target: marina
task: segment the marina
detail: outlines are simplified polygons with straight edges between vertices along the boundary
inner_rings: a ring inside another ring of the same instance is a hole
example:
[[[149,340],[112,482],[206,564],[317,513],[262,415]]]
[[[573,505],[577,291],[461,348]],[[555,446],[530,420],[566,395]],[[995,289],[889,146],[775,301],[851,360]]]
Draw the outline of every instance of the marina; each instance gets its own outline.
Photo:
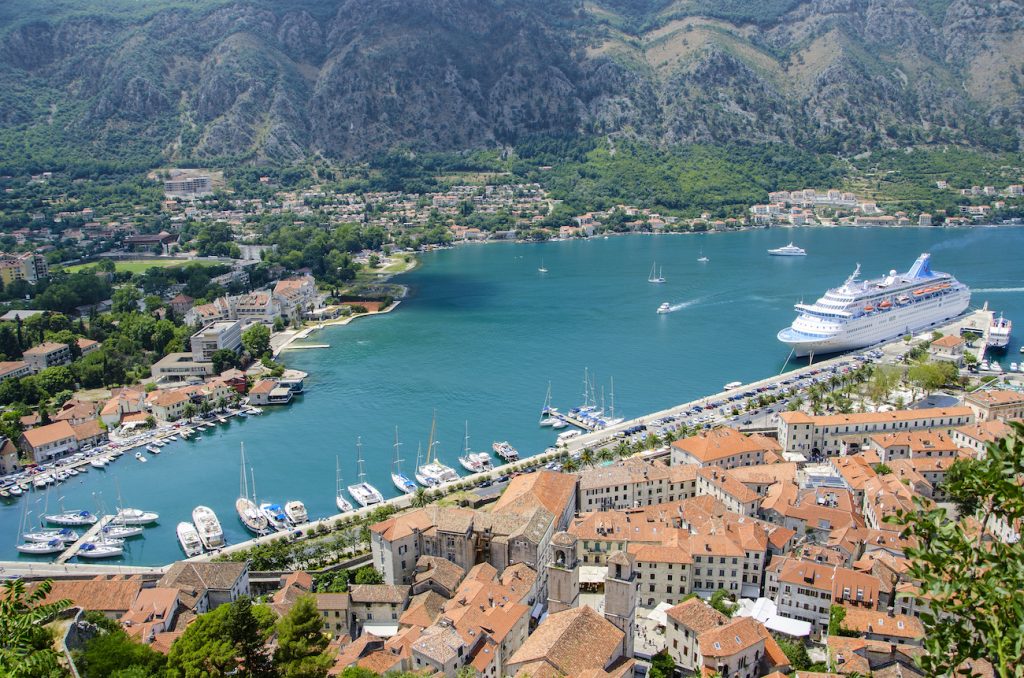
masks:
[[[793,229],[793,239],[815,255],[803,258],[767,257],[764,251],[785,241],[773,230],[705,236],[636,237],[529,245],[493,245],[448,250],[425,256],[423,265],[405,280],[415,291],[396,314],[320,331],[330,350],[294,352],[287,357],[289,366],[310,372],[306,393],[288,408],[266,408],[263,416],[232,416],[195,436],[170,441],[146,464],[136,463],[129,453],[99,469],[81,460],[90,471],[56,485],[50,507],[63,495],[66,508],[93,506],[93,495],[116,496],[115,477],[132,498],[161,515],[161,521],[112,564],[161,564],[183,556],[175,530],[197,504],[211,507],[220,518],[229,549],[253,536],[235,517],[240,443],[266,497],[303,500],[312,522],[338,513],[338,491],[330,485],[330,457],[340,457],[342,499],[356,474],[355,437],[363,438],[366,481],[388,498],[400,494],[391,481],[395,425],[400,425],[407,474],[417,446],[427,446],[433,407],[438,409],[437,449],[461,477],[467,473],[456,461],[467,421],[479,449],[494,441],[508,441],[525,460],[577,427],[539,426],[538,410],[548,381],[564,413],[581,402],[579,379],[586,366],[598,371],[607,390],[614,374],[617,417],[631,418],[708,396],[730,381],[749,382],[802,367],[807,361],[786,361],[788,351],[773,333],[793,320],[792,303],[836,285],[859,259],[876,270],[926,251],[973,290],[972,306],[984,303],[1012,320],[1024,317],[1024,298],[1015,252],[1024,246],[1023,229]],[[8,546],[4,557],[46,563],[53,557],[18,555],[13,549],[22,502],[43,496],[30,488],[25,496],[0,501],[0,542]],[[665,285],[650,285],[643,275],[655,259],[675,262]],[[664,297],[693,303],[676,313],[657,317],[651,312]],[[1019,331],[998,361],[1007,369],[1020,349]],[[535,273],[542,253],[550,272],[542,277]],[[752,275],[756,263],[772,275]],[[492,454],[497,475],[503,462]],[[710,261],[696,262],[701,249]]]

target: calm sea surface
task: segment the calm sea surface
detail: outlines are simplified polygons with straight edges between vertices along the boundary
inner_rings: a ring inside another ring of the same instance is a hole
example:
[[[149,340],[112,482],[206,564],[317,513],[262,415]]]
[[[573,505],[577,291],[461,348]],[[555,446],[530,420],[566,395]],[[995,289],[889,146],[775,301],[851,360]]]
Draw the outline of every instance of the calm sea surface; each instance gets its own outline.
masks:
[[[356,480],[356,438],[362,436],[367,479],[389,497],[396,494],[389,477],[395,425],[399,428],[404,469],[411,475],[418,444],[426,448],[432,412],[436,410],[440,456],[456,469],[467,420],[473,449],[489,449],[494,440],[509,440],[525,457],[551,444],[556,433],[536,426],[549,380],[554,404],[566,410],[582,401],[584,367],[610,408],[613,377],[616,413],[630,418],[716,391],[729,381],[759,379],[782,370],[789,351],[774,336],[794,318],[793,302],[815,300],[828,287],[840,284],[859,261],[866,277],[908,268],[920,252],[931,251],[935,269],[949,271],[974,289],[973,306],[986,302],[1018,323],[1018,329],[1003,365],[1016,360],[1024,331],[1024,229],[778,229],[699,236],[627,237],[530,245],[502,244],[463,247],[423,256],[423,267],[403,278],[412,295],[392,314],[314,333],[309,343],[330,343],[329,349],[286,352],[287,364],[310,373],[306,393],[290,406],[219,426],[196,441],[173,443],[144,465],[127,455],[106,470],[93,470],[51,491],[50,511],[62,496],[65,507],[95,509],[100,498],[109,510],[116,502],[116,477],[127,505],[160,512],[160,523],[130,543],[122,562],[160,565],[181,556],[174,529],[200,503],[217,511],[230,543],[247,537],[232,508],[239,488],[239,446],[244,441],[260,501],[302,499],[314,518],[334,513],[335,455],[340,456],[345,485]],[[24,502],[36,517],[43,512],[42,492],[0,504],[0,559],[23,558],[14,548]],[[765,251],[792,240],[810,253],[802,258],[769,257]],[[665,285],[649,284],[646,279],[654,260],[664,269]],[[660,316],[654,310],[665,300],[680,309]],[[704,265],[696,261],[701,251],[711,260]]]

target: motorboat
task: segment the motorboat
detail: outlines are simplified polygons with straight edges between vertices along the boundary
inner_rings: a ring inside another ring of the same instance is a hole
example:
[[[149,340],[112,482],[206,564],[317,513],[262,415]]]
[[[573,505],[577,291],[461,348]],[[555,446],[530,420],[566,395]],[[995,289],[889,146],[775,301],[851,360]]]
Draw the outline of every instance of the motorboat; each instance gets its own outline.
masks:
[[[77,532],[69,528],[55,529],[47,529],[44,528],[25,533],[21,536],[27,541],[34,542],[48,542],[54,539],[58,539],[66,543],[72,543],[78,540],[80,536]]]
[[[260,511],[267,521],[270,527],[277,531],[284,531],[290,528],[288,518],[283,509],[279,504],[267,502],[260,504]]]
[[[149,453],[156,455],[160,454],[161,451],[159,447],[157,447],[154,445],[150,445],[145,448]]]
[[[32,555],[50,555],[63,552],[67,547],[61,539],[55,538],[48,541],[30,541],[17,545],[16,548],[19,552]]]
[[[115,521],[128,525],[146,525],[154,523],[159,520],[159,514],[155,512],[145,511],[133,508],[120,508],[115,516]]]
[[[240,493],[235,503],[236,512],[243,525],[253,533],[262,534],[268,530],[268,522],[266,517],[262,512],[256,502],[255,480],[254,471],[250,468],[249,473],[252,477],[252,493],[250,497],[250,489],[246,469],[244,450],[244,443],[242,443],[241,450],[240,485]]]
[[[194,525],[190,522],[183,521],[178,524],[176,530],[179,543],[187,557],[193,557],[199,555],[203,552],[203,546],[198,533]]]
[[[657,312],[659,314],[663,314],[671,312],[671,306],[668,302],[664,302],[658,307]]]
[[[565,428],[569,425],[567,422],[561,419],[557,419],[554,423],[551,424],[551,427],[556,430]]]
[[[87,510],[71,510],[69,511],[63,511],[58,514],[45,515],[44,518],[47,522],[60,525],[71,526],[81,526],[92,525],[96,523],[98,518]]]
[[[572,430],[561,433],[557,436],[556,441],[557,444],[562,444],[568,442],[568,441],[578,437],[583,434],[578,430]]]
[[[492,444],[492,449],[497,456],[507,462],[519,461],[519,454],[517,450],[506,441],[497,441]]]
[[[76,554],[77,558],[98,559],[121,556],[123,553],[123,545],[110,541],[100,541],[98,542],[89,542],[80,546]]]
[[[342,487],[340,469],[340,460],[336,454],[336,506],[340,512],[345,513],[354,510],[353,506],[343,494]]]
[[[790,242],[788,245],[781,247],[768,250],[768,253],[773,256],[806,256],[806,251]]]
[[[416,484],[407,476],[401,470],[401,460],[399,457],[399,448],[401,444],[398,439],[398,428],[396,425],[395,431],[394,456],[391,475],[393,484],[402,494],[410,494],[416,491]]]
[[[193,522],[197,530],[201,542],[204,547],[209,550],[219,548],[225,545],[223,530],[217,516],[211,508],[199,505],[195,508],[192,513]]]
[[[143,456],[141,452],[136,452],[134,456],[136,457],[134,458],[140,462],[145,463],[146,463],[147,459]]]
[[[293,525],[299,525],[308,522],[308,512],[303,502],[298,500],[292,500],[285,503],[284,510],[288,520]]]
[[[357,438],[357,460],[359,483],[357,484],[348,486],[348,492],[363,508],[384,502],[383,496],[376,488],[365,481],[365,473],[363,463],[361,438]]]

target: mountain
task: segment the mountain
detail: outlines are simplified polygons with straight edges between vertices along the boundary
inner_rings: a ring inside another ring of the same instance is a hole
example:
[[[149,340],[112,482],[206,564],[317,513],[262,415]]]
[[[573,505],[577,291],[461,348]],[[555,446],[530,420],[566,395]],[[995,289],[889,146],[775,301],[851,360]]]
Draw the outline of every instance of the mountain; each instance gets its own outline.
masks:
[[[367,0],[194,0],[53,0],[47,3],[9,0],[0,11],[0,155],[11,161],[112,158],[184,162],[223,160],[291,162],[315,155],[348,160],[395,148],[450,150],[506,145],[537,136],[623,135],[657,143],[775,141],[815,150],[850,153],[899,145],[953,143],[992,149],[1018,149],[1024,139],[1024,3],[1019,0]]]

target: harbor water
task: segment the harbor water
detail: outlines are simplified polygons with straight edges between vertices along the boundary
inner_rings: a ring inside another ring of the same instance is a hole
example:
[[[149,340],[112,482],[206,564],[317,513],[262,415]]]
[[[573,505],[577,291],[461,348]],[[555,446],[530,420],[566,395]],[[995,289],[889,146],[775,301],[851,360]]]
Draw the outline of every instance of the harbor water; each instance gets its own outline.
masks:
[[[126,505],[161,513],[159,524],[146,530],[145,538],[128,540],[124,557],[106,562],[157,565],[182,557],[174,529],[200,503],[215,509],[230,544],[249,538],[233,510],[239,491],[239,447],[244,441],[259,501],[303,500],[313,519],[335,513],[335,456],[340,457],[344,485],[356,483],[356,439],[362,437],[367,479],[389,497],[398,494],[389,479],[396,425],[404,471],[411,477],[419,447],[427,448],[432,416],[436,413],[439,457],[457,470],[467,420],[472,450],[490,450],[493,440],[508,440],[525,458],[552,444],[557,432],[537,425],[549,381],[554,405],[564,410],[583,402],[585,367],[598,403],[611,410],[613,380],[615,416],[633,417],[720,390],[726,382],[762,379],[783,369],[789,351],[774,335],[794,319],[793,303],[814,300],[829,287],[841,284],[859,262],[866,278],[908,268],[922,251],[931,251],[933,268],[950,272],[973,288],[972,308],[986,302],[1018,324],[1009,351],[999,358],[1005,368],[1024,357],[1017,352],[1024,334],[1024,228],[962,229],[775,229],[711,235],[617,237],[552,243],[471,245],[424,255],[421,267],[399,280],[410,286],[410,296],[393,313],[315,332],[307,341],[331,347],[283,353],[287,365],[309,372],[305,393],[288,406],[206,429],[199,439],[173,442],[143,465],[127,454],[104,470],[94,469],[50,490],[49,507],[96,509],[100,500],[110,512],[117,501],[116,478]],[[25,502],[35,522],[43,512],[46,493],[32,491],[23,498],[0,502],[0,559],[32,560],[14,551]],[[770,257],[765,251],[791,241],[807,250],[807,257]],[[647,282],[654,261],[664,270],[664,284]],[[654,312],[665,301],[674,308],[669,314]]]

